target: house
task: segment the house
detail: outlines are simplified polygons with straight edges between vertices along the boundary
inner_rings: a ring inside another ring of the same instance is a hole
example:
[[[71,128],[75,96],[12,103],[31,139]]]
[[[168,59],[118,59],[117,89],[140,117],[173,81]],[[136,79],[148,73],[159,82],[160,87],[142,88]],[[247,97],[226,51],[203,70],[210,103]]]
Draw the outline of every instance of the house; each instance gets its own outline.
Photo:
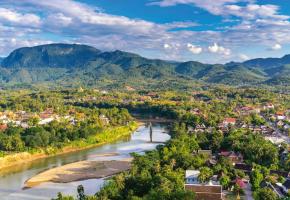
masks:
[[[206,156],[204,157],[212,158],[212,151],[210,150],[199,150],[198,149],[197,154],[202,155]]]
[[[284,122],[280,120],[281,121],[278,121],[276,125],[279,127],[282,127],[284,124]]]
[[[218,183],[214,181],[210,181],[209,183],[203,184],[199,182],[198,177],[200,173],[200,171],[196,170],[186,170],[185,177],[185,189],[190,191],[195,192],[195,199],[198,200],[222,200],[222,186]]]
[[[277,184],[273,185],[272,183],[266,181],[262,181],[260,185],[261,188],[269,188],[271,190],[280,198],[284,197],[284,196],[280,189],[279,185],[275,185]]]
[[[134,88],[130,86],[125,86],[126,90],[129,91],[135,91],[135,88]]]
[[[152,98],[159,98],[159,94],[155,92],[151,92],[147,93],[147,97],[148,96]]]
[[[246,173],[250,173],[252,171],[253,167],[250,165],[249,165],[242,163],[236,163],[234,166],[235,169],[241,170],[245,172]]]
[[[49,123],[55,120],[54,119],[53,117],[46,117],[42,116],[40,119],[39,123],[37,124],[42,125],[44,125]]]
[[[107,125],[111,122],[110,121],[108,117],[107,117],[103,114],[102,113],[99,117],[99,121],[100,120],[102,124]]]
[[[288,193],[290,189],[290,179],[288,178],[282,185],[282,189],[285,194],[289,194]]]
[[[237,107],[236,111],[243,115],[248,115],[252,113],[260,113],[260,108],[255,108],[247,106],[242,107],[238,108]]]
[[[223,122],[222,123],[223,126],[226,127],[230,125],[234,126],[236,123],[236,118],[225,118]]]
[[[237,163],[242,163],[243,161],[243,157],[240,153],[236,153],[232,151],[228,152],[229,151],[223,151],[219,153],[219,156],[228,158],[232,163],[234,166]]]
[[[283,128],[285,129],[283,130],[287,130],[290,129],[290,125],[289,124],[285,124]]]
[[[7,115],[4,113],[0,112],[0,120],[2,120],[7,119]]]
[[[101,94],[108,94],[108,91],[104,90],[103,91],[102,89]]]
[[[270,174],[273,175],[273,174],[281,176],[285,178],[288,178],[290,174],[290,172],[278,170],[270,170]]]
[[[279,145],[277,144],[287,143],[287,142],[284,138],[277,136],[265,136],[267,137],[263,137],[267,140],[268,140],[274,144],[276,144]]]
[[[195,130],[194,128],[194,132],[204,132],[206,128],[207,127],[203,124],[199,125],[200,124],[196,125]]]
[[[0,131],[4,131],[8,128],[7,124],[0,124]]]
[[[199,184],[198,175],[199,177],[200,171],[198,170],[186,170],[185,177],[187,185],[188,184]]]
[[[195,109],[191,109],[190,112],[192,114],[197,115],[201,115],[202,114],[200,110],[197,108],[193,108]]]
[[[271,103],[266,103],[263,107],[264,110],[270,109],[274,109],[276,107]]]
[[[277,120],[286,120],[287,117],[285,116],[284,112],[280,111],[279,111],[277,112],[276,112],[275,116]]]

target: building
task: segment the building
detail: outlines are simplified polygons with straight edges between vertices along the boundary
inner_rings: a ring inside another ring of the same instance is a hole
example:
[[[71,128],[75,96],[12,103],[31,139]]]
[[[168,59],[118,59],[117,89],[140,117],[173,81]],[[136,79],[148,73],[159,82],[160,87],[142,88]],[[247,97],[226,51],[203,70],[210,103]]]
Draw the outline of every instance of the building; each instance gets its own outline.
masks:
[[[253,167],[250,165],[242,163],[236,163],[234,166],[235,169],[241,170],[248,174],[253,170]]]
[[[222,124],[223,124],[224,127],[226,127],[230,125],[234,126],[236,123],[236,118],[225,118]]]
[[[213,154],[212,156],[212,151],[210,150],[199,150],[198,149],[197,154],[202,155],[203,155],[208,158],[212,158]]]
[[[270,109],[274,109],[275,107],[272,103],[268,103],[264,105],[263,108],[265,110]]]
[[[0,131],[4,131],[8,128],[7,124],[0,124]]]
[[[248,115],[254,113],[260,113],[260,108],[255,108],[247,106],[245,106],[243,107],[237,108],[236,111],[240,113],[242,115]]]
[[[266,181],[262,181],[260,185],[261,188],[268,188],[274,192],[279,198],[283,198],[284,196],[280,189],[282,187],[278,184],[277,186],[277,184],[273,185],[272,183]]]
[[[223,151],[219,153],[219,156],[228,158],[232,163],[234,165],[238,163],[242,163],[243,161],[243,157],[240,153],[236,153],[232,151]]]
[[[198,177],[200,173],[200,171],[196,170],[186,170],[185,177],[185,189],[190,191],[195,192],[195,199],[198,200],[221,200],[223,199],[222,194],[222,186],[218,183],[215,181],[211,181],[205,184],[201,184],[198,179]]]
[[[290,179],[288,178],[283,184],[282,186],[283,190],[284,193],[287,194],[288,194],[288,193],[290,189]]]
[[[276,121],[277,120],[286,120],[287,117],[286,116],[284,112],[282,111],[277,111],[275,114]]]
[[[111,122],[110,121],[108,117],[107,117],[103,114],[102,113],[99,117],[99,118],[102,123],[102,124],[107,125]]]

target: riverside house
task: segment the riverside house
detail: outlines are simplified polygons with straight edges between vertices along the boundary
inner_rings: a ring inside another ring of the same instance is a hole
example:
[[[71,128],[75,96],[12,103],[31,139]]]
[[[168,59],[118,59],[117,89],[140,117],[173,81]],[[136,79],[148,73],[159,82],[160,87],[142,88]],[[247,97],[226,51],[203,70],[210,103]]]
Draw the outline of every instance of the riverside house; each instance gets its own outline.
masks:
[[[212,179],[207,183],[200,183],[198,179],[200,172],[199,170],[186,170],[185,177],[185,189],[188,190],[195,192],[195,199],[198,200],[221,200],[223,199],[222,186],[216,181]]]

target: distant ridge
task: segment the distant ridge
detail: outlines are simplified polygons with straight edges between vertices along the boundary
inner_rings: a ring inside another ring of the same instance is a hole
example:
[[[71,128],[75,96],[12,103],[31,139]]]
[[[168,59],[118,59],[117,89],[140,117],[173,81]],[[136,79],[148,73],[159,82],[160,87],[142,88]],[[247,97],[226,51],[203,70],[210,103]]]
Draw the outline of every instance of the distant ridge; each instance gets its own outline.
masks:
[[[157,81],[162,82],[170,80],[178,83],[189,82],[199,82],[238,85],[254,85],[258,84],[277,85],[290,85],[290,72],[289,68],[290,64],[290,54],[280,58],[258,58],[240,63],[232,62],[224,65],[220,64],[205,64],[193,61],[185,62],[178,62],[155,59],[148,59],[136,54],[118,50],[111,52],[103,52],[91,46],[75,44],[49,44],[32,47],[27,47],[16,49],[6,58],[0,60],[1,65],[0,72],[0,82],[3,84],[20,83],[39,84],[43,83],[71,85],[78,84],[92,86],[100,84],[102,85],[118,83],[129,83],[133,85],[144,84],[151,84]]]

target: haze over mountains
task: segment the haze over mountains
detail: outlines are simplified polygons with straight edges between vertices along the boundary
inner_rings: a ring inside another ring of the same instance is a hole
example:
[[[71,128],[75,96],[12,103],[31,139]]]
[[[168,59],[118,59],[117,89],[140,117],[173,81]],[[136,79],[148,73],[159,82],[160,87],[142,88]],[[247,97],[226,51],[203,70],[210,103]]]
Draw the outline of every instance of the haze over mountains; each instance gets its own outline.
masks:
[[[209,83],[213,83],[237,85],[267,84],[268,85],[290,85],[290,54],[280,58],[253,59],[242,63],[215,64],[215,65],[191,61],[187,62],[172,62],[161,60],[145,58],[136,54],[121,51],[103,52],[93,47],[84,45],[68,44],[51,44],[41,46],[20,48],[14,51],[6,58],[0,58],[0,82],[3,84],[24,83],[33,84],[43,83],[78,84],[93,86],[101,82],[109,84],[116,82],[140,83],[144,82],[172,80],[183,81],[199,81]]]

